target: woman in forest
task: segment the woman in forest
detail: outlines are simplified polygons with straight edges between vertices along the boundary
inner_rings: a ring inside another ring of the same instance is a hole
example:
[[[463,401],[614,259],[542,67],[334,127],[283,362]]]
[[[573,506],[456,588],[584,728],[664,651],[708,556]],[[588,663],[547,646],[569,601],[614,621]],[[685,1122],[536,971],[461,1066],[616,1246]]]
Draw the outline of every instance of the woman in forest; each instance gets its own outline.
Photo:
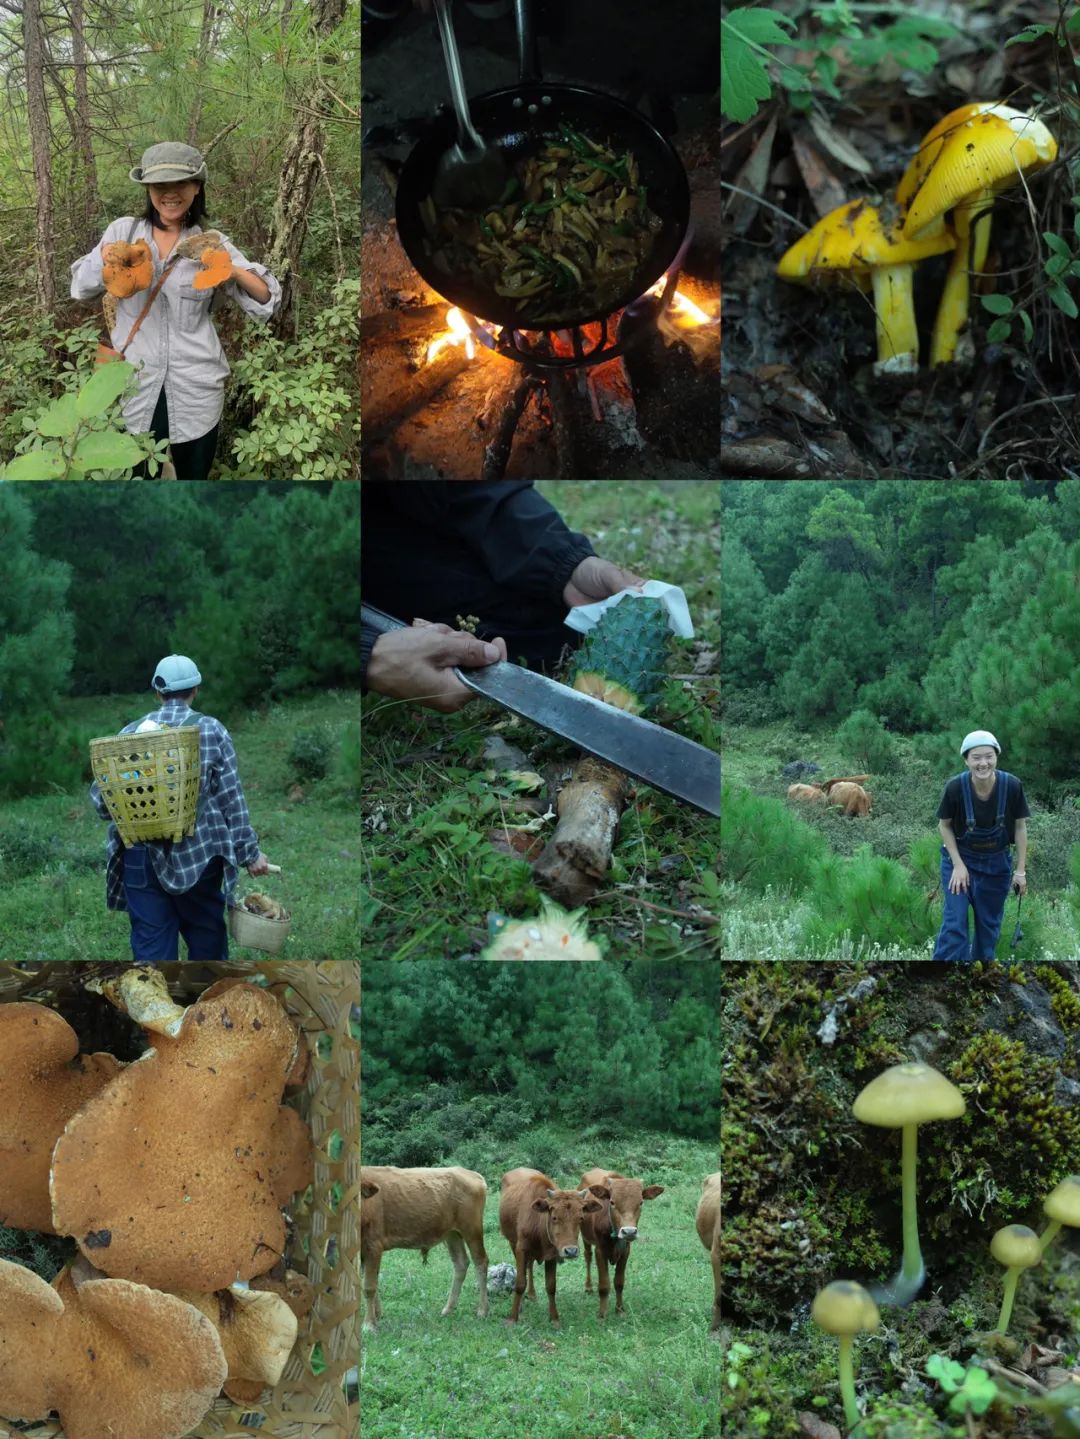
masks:
[[[203,233],[207,164],[198,150],[178,142],[150,145],[129,177],[146,189],[145,211],[141,217],[125,217],[109,223],[99,247],[72,264],[72,298],[94,300],[107,291],[115,298],[114,317],[109,323],[111,341],[139,370],[136,389],[123,406],[124,422],[131,433],[151,433],[157,441],[168,439],[177,479],[207,479],[213,462],[229,367],[211,317],[212,299],[220,288],[251,316],[268,321],[280,300],[280,284],[264,266],[252,263],[226,238],[213,230]]]
[[[941,877],[944,900],[943,920],[933,954],[934,959],[957,961],[993,959],[1002,924],[1007,897],[1012,887],[1022,896],[1026,891],[1026,819],[1030,814],[1022,784],[1016,777],[996,768],[1001,747],[992,733],[978,729],[965,736],[960,750],[967,769],[948,782],[937,813],[942,841]],[[974,914],[974,940],[969,938],[968,906]],[[1016,844],[1017,866],[1013,871],[1011,845]]]

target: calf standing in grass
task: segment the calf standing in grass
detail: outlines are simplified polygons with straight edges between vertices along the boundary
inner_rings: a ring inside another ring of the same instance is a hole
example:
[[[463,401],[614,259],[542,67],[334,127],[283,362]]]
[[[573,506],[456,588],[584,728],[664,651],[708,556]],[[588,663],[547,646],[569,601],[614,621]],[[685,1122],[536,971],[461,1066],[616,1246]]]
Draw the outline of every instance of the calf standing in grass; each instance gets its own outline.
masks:
[[[718,1172],[705,1177],[703,1192],[697,1209],[696,1226],[700,1239],[710,1254],[714,1277],[714,1301],[710,1331],[718,1331],[720,1325],[720,1175]]]
[[[381,1255],[387,1250],[405,1248],[420,1249],[426,1263],[428,1250],[445,1241],[454,1267],[453,1283],[442,1316],[449,1315],[456,1306],[468,1266],[467,1247],[476,1268],[479,1287],[479,1318],[488,1313],[487,1276],[488,1261],[483,1242],[484,1207],[487,1187],[481,1174],[462,1168],[397,1168],[386,1166],[361,1167],[361,1264],[364,1272],[365,1328],[374,1329],[382,1313],[377,1291]]]
[[[528,1272],[534,1262],[543,1260],[551,1323],[557,1326],[560,1322],[555,1300],[557,1265],[578,1255],[578,1236],[583,1217],[600,1211],[610,1192],[605,1186],[595,1185],[575,1191],[557,1189],[553,1180],[538,1171],[521,1168],[505,1173],[502,1180],[499,1219],[501,1231],[513,1250],[516,1269],[515,1291],[509,1322],[517,1323]]]
[[[606,1318],[610,1286],[608,1265],[615,1265],[616,1313],[622,1312],[625,1274],[631,1244],[637,1235],[643,1201],[654,1199],[665,1191],[658,1185],[642,1186],[641,1182],[604,1169],[591,1169],[581,1179],[582,1189],[599,1186],[610,1190],[610,1197],[599,1213],[583,1215],[581,1234],[585,1249],[586,1277],[585,1291],[591,1293],[591,1257],[595,1246],[600,1319]]]

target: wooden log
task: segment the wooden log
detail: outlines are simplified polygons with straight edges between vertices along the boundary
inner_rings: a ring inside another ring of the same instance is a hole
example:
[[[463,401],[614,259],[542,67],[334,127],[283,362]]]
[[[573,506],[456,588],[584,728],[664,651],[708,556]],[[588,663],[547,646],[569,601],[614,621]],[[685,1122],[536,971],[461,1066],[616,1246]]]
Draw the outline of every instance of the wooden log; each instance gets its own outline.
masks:
[[[567,377],[560,370],[547,373],[547,380],[556,449],[558,479],[574,479],[578,475],[575,431],[573,411],[573,397]]]
[[[444,322],[448,307],[444,301],[419,306],[400,309],[390,309],[362,317],[360,323],[360,340],[372,343],[390,343],[429,334],[432,339],[437,332],[446,328]]]
[[[533,386],[533,381],[528,372],[523,372],[517,378],[504,405],[497,432],[491,444],[485,447],[481,479],[486,480],[498,480],[504,477],[509,460],[515,434]]]
[[[369,444],[385,438],[407,419],[428,404],[430,400],[468,368],[471,362],[459,347],[446,347],[431,361],[393,385],[381,394],[363,399],[364,443]]]
[[[537,884],[565,906],[574,907],[589,901],[610,867],[611,854],[626,796],[628,777],[624,772],[587,755],[579,761],[569,782],[560,792],[557,802],[558,821],[554,833],[534,866]]]

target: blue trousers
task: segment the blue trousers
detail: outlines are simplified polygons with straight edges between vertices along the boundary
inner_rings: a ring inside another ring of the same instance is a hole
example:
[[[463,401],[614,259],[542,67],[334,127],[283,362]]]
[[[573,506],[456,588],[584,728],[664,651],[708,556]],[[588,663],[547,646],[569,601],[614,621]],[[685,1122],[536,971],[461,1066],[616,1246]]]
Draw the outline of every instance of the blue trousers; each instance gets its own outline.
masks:
[[[961,961],[993,959],[1001,929],[1012,876],[1012,856],[1009,850],[975,856],[960,853],[969,874],[968,891],[957,894],[950,893],[948,885],[954,868],[947,851],[942,846],[941,877],[944,900],[942,923],[933,954],[934,960]],[[974,916],[974,939],[969,936],[969,909]]]
[[[131,944],[134,961],[144,963],[161,963],[178,960],[179,936],[183,936],[190,960],[226,961],[228,954],[224,891],[222,886],[224,863],[220,856],[211,861],[190,890],[174,895],[162,887],[155,874],[145,846],[138,844],[125,850],[123,882],[131,926]]]

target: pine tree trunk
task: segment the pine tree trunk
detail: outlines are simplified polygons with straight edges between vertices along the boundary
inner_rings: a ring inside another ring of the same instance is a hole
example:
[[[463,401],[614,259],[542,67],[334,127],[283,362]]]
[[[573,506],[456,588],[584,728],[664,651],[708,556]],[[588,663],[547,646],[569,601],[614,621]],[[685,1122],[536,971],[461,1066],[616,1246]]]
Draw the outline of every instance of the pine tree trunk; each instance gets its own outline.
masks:
[[[300,89],[296,104],[296,126],[286,145],[269,239],[267,263],[282,285],[282,302],[271,324],[278,337],[291,337],[295,332],[295,278],[319,174],[324,138],[323,116],[336,104],[314,71],[310,84]],[[341,22],[345,12],[345,0],[313,0],[310,9],[312,31],[317,41],[328,37]]]
[[[196,58],[194,82],[195,94],[189,119],[187,138],[187,143],[192,146],[197,146],[203,99],[203,87],[207,58],[215,39],[217,22],[219,12],[214,0],[204,0],[202,23]]]
[[[74,91],[75,95],[74,130],[75,148],[81,167],[76,193],[80,196],[77,240],[81,249],[87,251],[92,247],[98,237],[100,204],[92,143],[87,73],[87,51],[84,30],[84,14],[82,0],[70,0],[69,10],[72,34],[72,56],[74,67]]]
[[[35,184],[36,276],[36,295],[38,307],[46,313],[51,313],[55,305],[53,192],[48,115],[44,81],[44,40],[39,0],[23,0],[23,38],[26,74],[27,112]]]

